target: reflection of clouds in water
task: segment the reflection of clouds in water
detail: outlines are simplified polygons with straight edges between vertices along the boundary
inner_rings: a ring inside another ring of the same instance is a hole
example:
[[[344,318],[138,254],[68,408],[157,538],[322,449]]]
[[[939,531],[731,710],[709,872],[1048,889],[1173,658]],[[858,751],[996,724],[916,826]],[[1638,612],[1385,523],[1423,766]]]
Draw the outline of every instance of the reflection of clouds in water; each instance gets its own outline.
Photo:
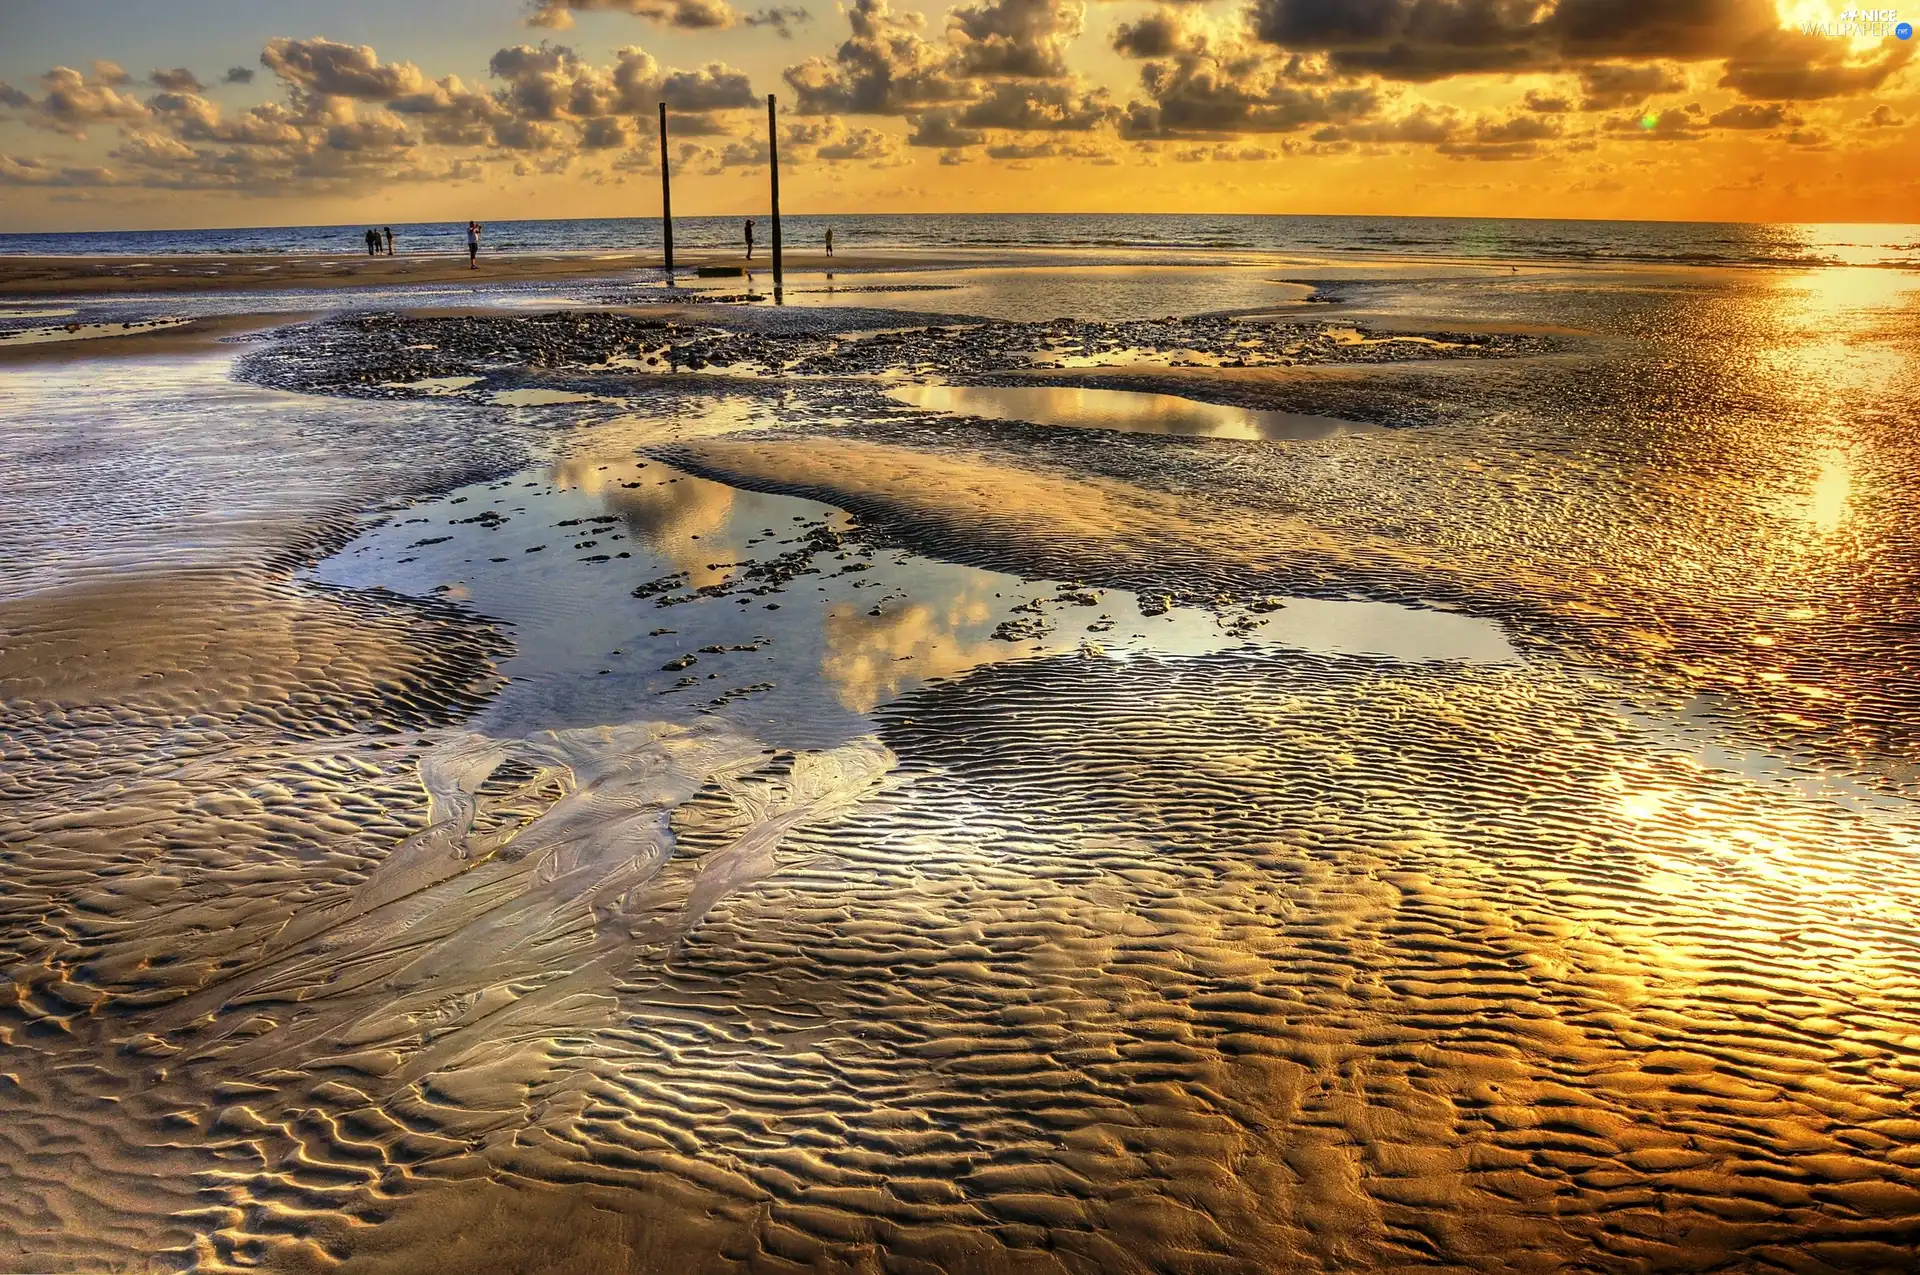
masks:
[[[557,463],[553,471],[555,485],[575,487],[590,495],[598,496],[609,513],[618,514],[630,535],[689,575],[693,587],[716,583],[730,574],[726,567],[709,569],[708,563],[734,561],[740,554],[728,529],[734,509],[735,490],[723,484],[687,476],[664,480],[652,475],[677,473],[658,464],[636,469],[628,457],[612,463],[601,457]],[[629,489],[620,485],[637,477],[641,485]]]
[[[824,620],[826,644],[822,659],[822,674],[832,684],[841,703],[855,712],[866,712],[927,680],[958,674],[1008,656],[1012,648],[978,635],[996,611],[983,591],[965,591],[937,605],[913,604],[875,617],[855,604],[839,604],[828,609]]]
[[[631,537],[688,573],[693,587],[717,583],[730,573],[724,568],[709,569],[707,563],[738,560],[743,550],[727,526],[736,512],[736,491],[726,485],[686,475],[659,462],[636,463],[636,454],[647,445],[724,434],[737,429],[768,424],[762,402],[728,397],[702,399],[674,417],[623,416],[596,428],[592,450],[552,464],[551,483],[599,498],[608,512],[620,515]]]
[[[1082,387],[904,385],[888,391],[892,398],[928,410],[1057,426],[1241,440],[1309,440],[1376,431],[1381,427],[1319,416],[1210,403],[1168,394]]]

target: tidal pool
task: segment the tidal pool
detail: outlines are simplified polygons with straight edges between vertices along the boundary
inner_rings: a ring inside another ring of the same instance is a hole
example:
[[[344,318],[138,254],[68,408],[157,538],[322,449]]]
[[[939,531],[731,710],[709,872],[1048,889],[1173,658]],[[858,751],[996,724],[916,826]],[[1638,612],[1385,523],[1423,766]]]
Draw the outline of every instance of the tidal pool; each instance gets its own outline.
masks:
[[[1092,660],[1189,657],[1234,650],[1291,650],[1409,662],[1517,663],[1520,658],[1493,620],[1377,601],[1274,598],[1235,618],[1126,591],[1017,576],[867,543],[847,513],[816,500],[743,490],[640,458],[630,448],[584,452],[563,462],[454,490],[375,527],[315,568],[314,578],[330,586],[442,598],[509,625],[515,650],[502,667],[510,681],[479,720],[497,734],[590,726],[603,720],[608,702],[645,706],[654,719],[688,722],[713,715],[787,747],[835,745],[871,730],[873,710],[932,683],[991,664],[1063,655]]]
[[[1374,432],[1381,426],[1321,416],[1212,404],[1173,395],[1075,387],[908,385],[892,388],[889,395],[902,402],[932,411],[1075,428],[1243,440],[1311,440]]]

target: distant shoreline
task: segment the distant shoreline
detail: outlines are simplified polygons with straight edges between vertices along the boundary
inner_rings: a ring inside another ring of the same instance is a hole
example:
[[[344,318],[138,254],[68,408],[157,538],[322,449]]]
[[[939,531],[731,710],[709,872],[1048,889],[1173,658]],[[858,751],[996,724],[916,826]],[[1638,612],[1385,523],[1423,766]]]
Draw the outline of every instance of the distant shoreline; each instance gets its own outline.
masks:
[[[856,258],[878,256],[912,269],[934,264],[993,265],[1050,255],[1075,264],[1126,264],[1182,258],[1210,261],[1233,256],[1246,263],[1427,261],[1562,266],[1807,268],[1833,265],[1920,270],[1920,224],[1828,225],[1287,215],[1041,214],[872,214],[790,214],[782,218],[789,262],[801,270],[803,255],[819,254],[830,230],[843,254],[835,263],[853,271]],[[364,226],[289,226],[157,231],[18,233],[0,235],[0,262],[129,259],[165,263],[184,273],[206,260],[244,259],[265,275],[315,257],[377,270],[364,251]],[[657,265],[664,243],[658,217],[517,220],[487,223],[482,244],[482,262],[538,259],[550,277]],[[673,230],[678,262],[735,259],[746,217],[676,217]],[[392,224],[396,247],[410,260],[463,267],[464,230],[455,222]],[[772,245],[771,218],[753,215],[762,254]]]
[[[203,291],[273,291],[389,287],[436,283],[538,282],[598,278],[614,279],[649,272],[657,283],[664,266],[659,254],[557,253],[488,253],[483,249],[476,269],[470,269],[465,254],[403,253],[391,257],[347,254],[160,254],[113,256],[0,256],[0,297],[52,297],[101,294]],[[791,274],[892,269],[962,268],[979,264],[977,260],[931,254],[848,254],[829,259],[816,250],[785,252],[784,267]],[[751,270],[759,283],[771,285],[771,261],[760,251],[750,263],[739,252],[692,251],[676,253],[676,276],[684,276],[697,265],[737,265]]]

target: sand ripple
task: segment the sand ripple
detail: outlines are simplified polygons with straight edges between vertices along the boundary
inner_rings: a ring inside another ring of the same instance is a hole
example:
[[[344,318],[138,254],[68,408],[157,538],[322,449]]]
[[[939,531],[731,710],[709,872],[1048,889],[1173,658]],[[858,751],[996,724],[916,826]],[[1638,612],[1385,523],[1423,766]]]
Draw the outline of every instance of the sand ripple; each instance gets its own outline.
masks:
[[[189,500],[166,528],[215,527],[207,552],[142,554],[140,535],[106,526],[50,572],[28,552],[9,565],[0,659],[0,1176],[0,1264],[10,1269],[1222,1272],[1352,1270],[1912,1270],[1920,1227],[1920,954],[1912,774],[1912,406],[1887,391],[1911,353],[1889,306],[1733,289],[1678,301],[1609,294],[1591,306],[1607,365],[1458,359],[1455,371],[1373,382],[1381,396],[1432,393],[1444,426],[1293,446],[1074,435],[874,412],[869,390],[823,385],[759,435],[681,444],[675,456],[740,485],[807,492],[858,512],[869,534],[956,561],[1221,606],[1271,591],[1436,601],[1501,622],[1522,660],[1403,662],[1264,644],[1180,656],[1140,649],[952,660],[912,691],[877,665],[831,664],[874,734],[831,749],[795,750],[766,728],[646,721],[608,692],[600,727],[519,734],[474,731],[503,637],[458,604],[296,585],[290,568],[472,430],[494,461],[528,445],[520,425],[451,406],[425,434],[384,433],[363,404],[307,404],[298,455],[366,449],[272,514],[273,475],[242,484],[257,517],[226,524]],[[633,528],[692,545],[715,521],[699,493],[664,495]],[[174,415],[153,446],[187,473],[246,475]],[[897,611],[825,611],[839,632],[913,610],[905,567]],[[41,453],[67,491],[86,457]],[[920,650],[907,630],[872,645],[890,658]],[[434,536],[493,535],[465,513]]]

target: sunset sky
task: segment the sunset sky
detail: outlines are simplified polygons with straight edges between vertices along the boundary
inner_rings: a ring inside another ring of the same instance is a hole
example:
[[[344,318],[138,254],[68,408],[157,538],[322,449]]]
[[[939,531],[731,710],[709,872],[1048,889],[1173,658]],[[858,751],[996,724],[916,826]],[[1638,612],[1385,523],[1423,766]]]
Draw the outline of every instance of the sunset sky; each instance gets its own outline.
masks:
[[[922,9],[898,0],[380,0],[190,0],[150,6],[115,0],[0,0],[0,231],[648,215],[659,208],[654,106],[664,95],[674,111],[675,212],[739,214],[765,203],[765,93],[781,99],[783,201],[788,211],[1192,211],[1904,222],[1920,219],[1920,42],[1877,30],[1805,34],[1805,21],[1839,22],[1846,5],[1790,0],[1226,0],[1168,5],[1131,0],[982,0]]]

